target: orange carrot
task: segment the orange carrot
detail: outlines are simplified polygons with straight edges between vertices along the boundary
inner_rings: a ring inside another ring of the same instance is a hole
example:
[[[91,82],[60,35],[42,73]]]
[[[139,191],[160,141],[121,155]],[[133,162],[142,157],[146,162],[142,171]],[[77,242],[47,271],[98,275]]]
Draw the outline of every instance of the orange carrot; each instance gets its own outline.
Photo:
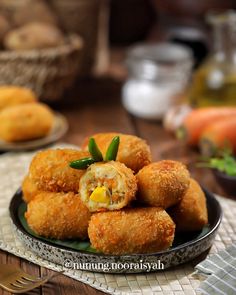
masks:
[[[204,130],[201,136],[199,147],[203,155],[210,156],[214,155],[217,151],[220,147],[220,149],[225,147],[230,148],[231,148],[233,152],[236,152],[236,116],[234,117],[230,117],[221,119],[211,124],[206,128]]]
[[[187,115],[181,127],[178,129],[176,134],[178,138],[185,140],[188,145],[194,146],[198,145],[199,141],[199,140],[204,129],[210,124],[223,118],[227,118],[231,116],[236,116],[236,107],[208,107],[206,108],[202,108],[194,110]]]

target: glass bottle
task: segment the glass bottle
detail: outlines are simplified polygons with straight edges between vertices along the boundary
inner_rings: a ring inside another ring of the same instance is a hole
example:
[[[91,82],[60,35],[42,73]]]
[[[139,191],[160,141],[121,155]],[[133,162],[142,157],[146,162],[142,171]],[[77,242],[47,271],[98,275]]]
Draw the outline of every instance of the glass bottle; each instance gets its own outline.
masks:
[[[212,14],[208,15],[208,20],[213,28],[213,52],[196,72],[193,78],[192,86],[190,87],[189,96],[190,104],[196,107],[231,105],[236,105],[236,11],[228,11],[222,14]]]
[[[122,102],[127,111],[136,116],[147,119],[156,120],[161,120],[170,107],[178,102],[185,92],[191,74],[192,64],[193,64],[191,51],[187,48],[183,46],[167,43],[159,43],[155,44],[140,44],[130,49],[127,54],[126,64],[128,69],[129,74],[122,88]]]

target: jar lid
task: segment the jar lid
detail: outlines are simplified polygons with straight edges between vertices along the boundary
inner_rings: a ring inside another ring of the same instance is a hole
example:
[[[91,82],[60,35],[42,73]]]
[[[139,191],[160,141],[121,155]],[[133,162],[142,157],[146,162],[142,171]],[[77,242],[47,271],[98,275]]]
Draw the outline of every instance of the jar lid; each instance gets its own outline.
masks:
[[[128,50],[127,55],[126,63],[131,74],[137,76],[148,79],[167,79],[176,78],[180,75],[190,71],[192,67],[193,63],[193,58],[191,50],[184,46],[170,43],[159,43],[157,44],[141,44],[131,48]]]

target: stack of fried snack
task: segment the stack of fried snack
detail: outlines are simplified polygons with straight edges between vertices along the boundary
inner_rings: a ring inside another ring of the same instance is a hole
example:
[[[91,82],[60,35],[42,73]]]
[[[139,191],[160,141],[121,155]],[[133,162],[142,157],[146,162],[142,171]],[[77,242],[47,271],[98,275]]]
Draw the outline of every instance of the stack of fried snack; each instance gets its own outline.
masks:
[[[20,87],[14,86],[0,86],[0,139],[9,142],[13,142],[24,141],[43,137],[47,135],[51,130],[54,122],[54,116],[52,111],[47,105],[37,102],[37,98],[35,93],[31,90],[27,88]]]
[[[22,185],[23,197],[27,204],[27,211],[25,215],[29,226],[39,235],[56,239],[85,239],[89,237],[92,246],[101,253],[118,255],[136,253],[152,253],[167,249],[172,245],[175,234],[175,228],[179,231],[194,231],[202,229],[208,221],[205,195],[196,181],[190,178],[187,168],[180,162],[168,160],[151,163],[151,156],[150,149],[146,142],[140,138],[130,135],[111,133],[94,134],[92,138],[96,144],[94,148],[99,147],[100,156],[97,152],[97,159],[91,158],[88,138],[83,142],[82,151],[63,149],[41,151],[33,158],[27,175]],[[117,153],[116,161],[109,160],[110,143],[115,137],[119,137],[120,143]],[[74,169],[77,163],[82,169]]]

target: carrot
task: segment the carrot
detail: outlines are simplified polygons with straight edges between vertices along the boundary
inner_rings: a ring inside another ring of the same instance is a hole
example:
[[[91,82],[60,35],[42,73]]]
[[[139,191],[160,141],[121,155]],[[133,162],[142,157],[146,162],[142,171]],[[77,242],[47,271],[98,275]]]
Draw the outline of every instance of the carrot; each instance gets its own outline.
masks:
[[[178,138],[184,140],[188,144],[192,146],[194,146],[198,145],[199,140],[202,133],[205,128],[210,124],[223,118],[226,118],[230,116],[236,116],[236,107],[208,107],[206,108],[202,108],[194,110],[188,114],[184,120],[183,124],[178,129],[176,134]]]
[[[236,154],[236,117],[232,117],[224,118],[222,119],[209,125],[204,130],[201,136],[200,143],[199,142],[200,149],[203,155],[210,156],[214,155],[217,151],[219,149],[226,148],[231,148],[233,152],[235,152]]]

